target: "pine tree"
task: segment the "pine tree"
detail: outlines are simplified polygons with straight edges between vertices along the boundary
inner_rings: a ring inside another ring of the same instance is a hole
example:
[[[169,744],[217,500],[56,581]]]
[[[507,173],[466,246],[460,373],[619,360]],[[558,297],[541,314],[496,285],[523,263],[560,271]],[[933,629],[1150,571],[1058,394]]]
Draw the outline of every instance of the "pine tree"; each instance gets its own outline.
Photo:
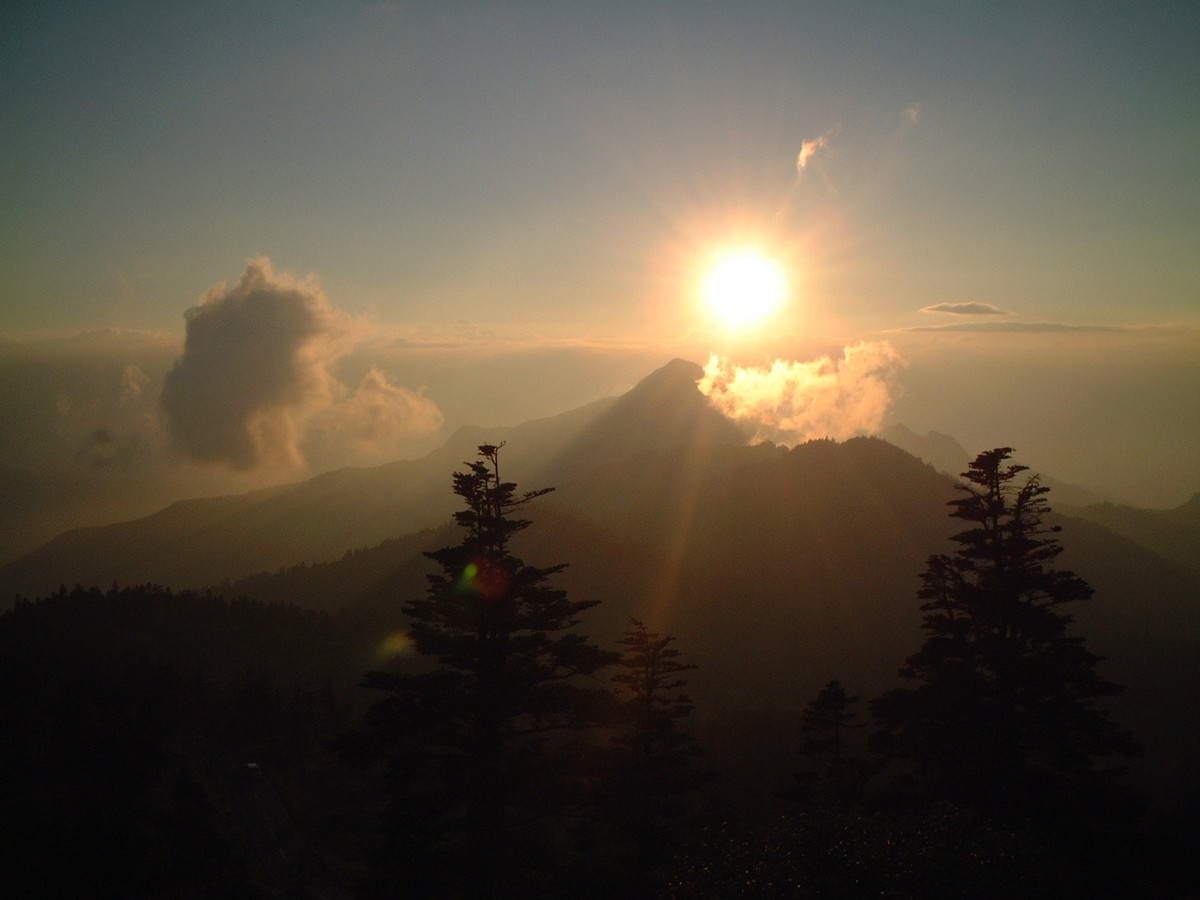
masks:
[[[616,733],[612,736],[598,803],[598,818],[606,830],[607,857],[602,857],[608,870],[595,886],[603,896],[640,896],[653,894],[653,871],[667,862],[700,784],[709,776],[695,765],[701,752],[693,737],[681,727],[681,721],[693,711],[692,700],[681,690],[687,685],[683,674],[698,667],[681,661],[681,653],[672,646],[673,636],[649,632],[644,623],[633,618],[618,643],[624,649],[612,680],[617,687],[615,715]]]
[[[836,679],[827,683],[814,700],[805,707],[801,714],[802,743],[800,753],[819,767],[797,772],[794,785],[780,795],[785,799],[800,802],[810,801],[824,789],[836,803],[846,803],[859,795],[867,773],[864,761],[853,753],[847,741],[849,731],[864,727],[853,707],[859,702],[859,696],[848,696],[842,683]]]
[[[692,713],[693,703],[681,689],[687,684],[681,673],[696,669],[697,665],[680,662],[680,652],[671,645],[675,637],[649,632],[641,621],[632,618],[630,627],[617,643],[625,648],[612,679],[618,687],[620,729],[612,740],[621,769],[631,778],[644,782],[637,798],[644,811],[650,803],[664,813],[678,802],[678,793],[694,785],[696,776],[692,763],[700,751],[691,736],[680,727],[680,720]]]
[[[1036,476],[1017,480],[1026,467],[1008,463],[1010,447],[983,452],[970,465],[950,515],[969,524],[953,537],[957,551],[929,557],[919,593],[926,641],[899,672],[918,686],[897,689],[873,701],[872,708],[883,729],[876,737],[879,748],[914,765],[916,779],[927,796],[952,800],[990,812],[1023,815],[1067,808],[1097,795],[1106,778],[1096,765],[1105,758],[1136,753],[1136,741],[1094,706],[1094,701],[1120,693],[1121,688],[1096,673],[1099,658],[1085,648],[1083,638],[1068,633],[1073,619],[1061,607],[1090,598],[1093,589],[1073,573],[1051,568],[1062,549],[1056,536],[1061,528],[1044,524],[1047,490]]]
[[[532,567],[513,555],[511,538],[531,524],[518,513],[550,489],[517,494],[515,484],[501,480],[498,445],[481,445],[478,459],[453,476],[453,490],[466,504],[454,517],[465,533],[461,542],[426,554],[441,570],[429,576],[429,593],[404,603],[416,652],[433,664],[420,673],[372,673],[365,684],[391,694],[370,709],[367,720],[375,737],[385,737],[395,793],[389,808],[394,858],[408,885],[444,896],[536,893],[530,884],[549,857],[538,849],[538,840],[569,801],[567,763],[573,735],[597,723],[604,690],[580,683],[616,659],[573,630],[581,613],[596,603],[573,601],[549,580],[566,566]]]

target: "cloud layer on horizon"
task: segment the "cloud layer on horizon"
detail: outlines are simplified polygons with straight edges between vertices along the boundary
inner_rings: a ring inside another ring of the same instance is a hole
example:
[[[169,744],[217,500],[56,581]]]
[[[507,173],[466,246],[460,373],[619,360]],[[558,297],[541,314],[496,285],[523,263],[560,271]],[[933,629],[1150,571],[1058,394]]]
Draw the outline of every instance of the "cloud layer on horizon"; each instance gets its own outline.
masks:
[[[348,354],[363,336],[364,326],[332,307],[313,279],[299,280],[274,271],[269,258],[250,259],[245,271],[233,288],[222,282],[207,292],[199,305],[187,310],[185,350],[165,377],[161,400],[173,446],[190,459],[222,463],[241,471],[269,468],[300,469],[306,465],[305,444],[311,433],[318,434],[322,455],[331,455],[331,444],[341,443],[352,454],[361,449],[388,452],[407,436],[436,432],[443,418],[434,402],[420,393],[388,383],[382,371],[372,370],[352,392],[333,375],[333,363]]]
[[[958,322],[941,325],[915,326],[899,330],[917,332],[978,332],[1011,333],[1083,332],[1120,332],[1129,330],[1121,326],[1061,323],[1053,322],[987,321],[985,322]]]

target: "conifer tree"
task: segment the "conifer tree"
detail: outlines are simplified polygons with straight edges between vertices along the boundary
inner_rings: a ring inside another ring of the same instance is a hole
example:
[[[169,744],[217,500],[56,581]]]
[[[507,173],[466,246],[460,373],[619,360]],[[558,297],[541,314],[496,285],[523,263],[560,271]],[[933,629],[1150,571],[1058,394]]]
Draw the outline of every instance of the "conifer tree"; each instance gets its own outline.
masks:
[[[612,663],[616,655],[601,650],[574,630],[580,614],[595,602],[572,601],[549,581],[566,566],[533,567],[513,554],[511,538],[531,524],[519,512],[550,489],[518,494],[515,484],[501,480],[498,445],[481,445],[478,459],[453,476],[453,490],[466,504],[454,517],[465,533],[461,542],[426,554],[440,569],[429,577],[429,593],[404,603],[416,652],[432,664],[419,673],[372,673],[365,684],[391,694],[371,708],[367,718],[376,738],[384,737],[395,790],[389,810],[394,858],[410,888],[443,896],[529,895],[537,892],[530,886],[550,857],[538,850],[538,838],[568,801],[566,758],[573,742],[568,736],[597,723],[603,690],[579,682]]]
[[[929,557],[919,593],[926,641],[899,672],[917,685],[893,690],[873,702],[872,709],[882,727],[876,745],[915,767],[915,779],[927,796],[961,802],[988,812],[1027,815],[1054,810],[1062,812],[1101,795],[1106,780],[1097,763],[1107,758],[1136,753],[1135,739],[1094,706],[1096,700],[1118,694],[1122,688],[1097,674],[1098,657],[1085,648],[1083,638],[1069,633],[1072,618],[1062,607],[1090,598],[1093,589],[1077,575],[1051,567],[1062,549],[1056,536],[1061,528],[1045,524],[1047,490],[1036,477],[1017,478],[1027,467],[1008,463],[1010,447],[983,452],[970,465],[950,515],[968,524],[953,537],[957,551]]]
[[[848,696],[840,680],[835,679],[827,683],[801,713],[802,744],[801,753],[819,768],[797,772],[794,786],[780,795],[785,799],[801,802],[812,800],[823,786],[836,802],[843,803],[853,799],[860,791],[867,772],[863,760],[853,754],[847,740],[848,732],[864,727],[853,707],[859,702],[859,696]]]
[[[680,651],[671,646],[675,637],[649,632],[643,622],[634,619],[617,644],[625,648],[612,681],[618,686],[619,720],[622,726],[612,741],[620,767],[628,777],[644,782],[636,792],[638,803],[645,809],[648,802],[661,807],[664,812],[679,799],[675,795],[695,785],[696,777],[692,763],[700,752],[692,736],[681,728],[680,720],[692,713],[693,703],[682,690],[686,683],[683,673],[698,668],[695,664],[680,662]]]
[[[695,765],[701,752],[693,737],[681,727],[681,720],[693,711],[692,701],[682,690],[687,683],[683,675],[698,666],[682,662],[673,637],[650,632],[643,622],[633,618],[618,643],[624,649],[612,679],[616,687],[616,732],[612,738],[598,804],[599,821],[607,828],[608,868],[601,890],[605,895],[646,896],[653,894],[653,870],[670,860],[670,853],[697,789],[708,776]]]

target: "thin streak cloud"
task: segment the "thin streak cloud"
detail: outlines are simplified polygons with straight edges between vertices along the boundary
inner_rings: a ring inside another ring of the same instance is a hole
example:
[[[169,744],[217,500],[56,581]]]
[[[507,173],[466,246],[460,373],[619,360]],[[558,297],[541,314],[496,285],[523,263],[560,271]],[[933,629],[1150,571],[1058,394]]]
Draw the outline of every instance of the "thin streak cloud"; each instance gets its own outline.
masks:
[[[962,303],[941,303],[921,308],[920,312],[933,313],[946,313],[954,315],[1010,315],[1007,311],[986,303],[972,302],[964,302]]]
[[[981,332],[1004,333],[1042,333],[1065,332],[1119,332],[1129,330],[1118,326],[1088,325],[1048,322],[959,322],[943,325],[915,326],[898,330],[913,332]]]

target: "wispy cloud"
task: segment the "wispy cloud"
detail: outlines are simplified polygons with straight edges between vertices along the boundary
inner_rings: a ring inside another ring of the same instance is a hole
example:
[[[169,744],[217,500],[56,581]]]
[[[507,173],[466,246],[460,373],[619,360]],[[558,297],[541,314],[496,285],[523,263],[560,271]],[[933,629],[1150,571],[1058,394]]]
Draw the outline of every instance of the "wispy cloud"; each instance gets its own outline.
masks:
[[[933,313],[947,313],[955,315],[1008,315],[1008,312],[990,304],[975,302],[963,302],[961,303],[941,303],[921,308],[920,312]]]
[[[798,174],[802,174],[806,169],[818,151],[823,149],[828,146],[829,140],[829,134],[824,134],[810,140],[804,140],[797,158],[796,165]]]

